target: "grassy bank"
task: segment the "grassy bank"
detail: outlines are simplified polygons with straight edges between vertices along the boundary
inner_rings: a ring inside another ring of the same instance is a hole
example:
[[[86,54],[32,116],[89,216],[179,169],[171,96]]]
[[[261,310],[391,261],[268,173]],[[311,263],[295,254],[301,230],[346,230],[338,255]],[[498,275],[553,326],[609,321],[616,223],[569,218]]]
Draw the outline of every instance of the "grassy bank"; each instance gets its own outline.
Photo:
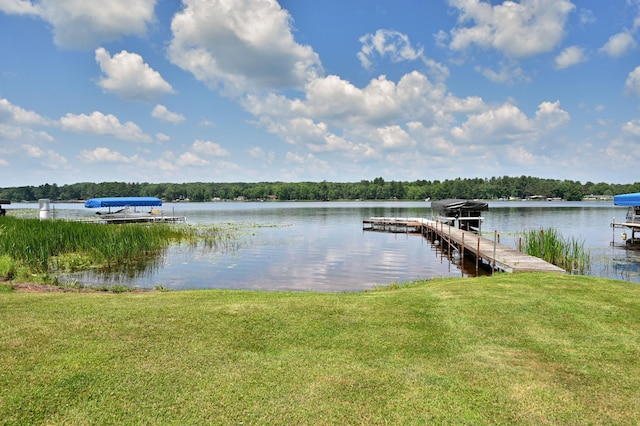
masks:
[[[640,417],[637,395],[640,385],[640,285],[589,277],[527,274],[461,279],[439,279],[394,289],[344,294],[229,291],[197,291],[106,294],[0,292],[0,418],[4,424],[459,424],[638,424]]]

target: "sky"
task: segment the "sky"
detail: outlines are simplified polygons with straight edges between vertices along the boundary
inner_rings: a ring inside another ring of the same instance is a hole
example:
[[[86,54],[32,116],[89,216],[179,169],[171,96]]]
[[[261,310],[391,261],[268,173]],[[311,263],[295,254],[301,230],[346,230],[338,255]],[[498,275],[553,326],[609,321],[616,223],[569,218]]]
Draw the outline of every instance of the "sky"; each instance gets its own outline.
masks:
[[[400,181],[526,176],[586,182],[632,183],[640,180],[640,0],[348,0],[111,0],[104,2],[81,0],[0,0],[0,187],[87,182],[210,182],[315,181],[356,182],[378,178]]]

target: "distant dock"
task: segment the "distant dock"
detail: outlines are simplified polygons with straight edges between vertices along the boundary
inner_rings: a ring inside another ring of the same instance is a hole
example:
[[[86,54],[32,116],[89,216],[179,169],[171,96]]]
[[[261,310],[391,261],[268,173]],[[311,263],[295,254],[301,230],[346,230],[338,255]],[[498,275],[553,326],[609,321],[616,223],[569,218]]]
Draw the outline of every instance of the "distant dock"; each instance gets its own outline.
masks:
[[[631,232],[629,236],[626,231],[622,233],[621,237],[624,242],[628,243],[632,246],[640,242],[640,238],[636,236],[636,233],[640,234],[640,223],[634,222],[615,222],[615,219],[611,224],[614,234],[612,238],[612,244],[615,244],[616,237],[615,236],[615,232],[616,228],[625,228]]]
[[[428,238],[433,241],[439,241],[444,250],[448,250],[452,258],[456,255],[464,262],[465,257],[475,259],[477,270],[481,265],[490,267],[494,271],[501,271],[510,273],[533,272],[548,272],[565,273],[565,270],[541,259],[508,247],[497,242],[481,236],[474,232],[462,230],[444,223],[422,218],[399,218],[374,217],[363,220],[363,229],[373,231],[407,233],[416,233]]]
[[[182,223],[186,221],[185,216],[173,216],[152,215],[148,216],[115,217],[108,217],[96,218],[85,220],[79,220],[88,223],[115,224],[140,223]]]
[[[138,223],[168,223],[185,222],[186,218],[178,216],[167,216],[160,210],[153,208],[162,206],[162,200],[155,197],[104,197],[102,198],[93,198],[86,201],[84,205],[88,208],[108,208],[108,211],[98,211],[95,219],[87,221],[92,223],[115,224]],[[139,212],[135,209],[139,207],[152,208],[150,212]],[[111,208],[118,208],[120,209],[112,213]]]
[[[629,207],[624,222],[615,222],[615,217],[611,224],[614,234],[612,244],[615,242],[615,232],[616,228],[627,228],[631,233],[629,241],[627,232],[623,232],[621,236],[624,241],[632,246],[636,244],[639,241],[636,237],[636,232],[640,232],[640,193],[631,193],[627,194],[614,195],[614,204],[618,206],[624,206]]]

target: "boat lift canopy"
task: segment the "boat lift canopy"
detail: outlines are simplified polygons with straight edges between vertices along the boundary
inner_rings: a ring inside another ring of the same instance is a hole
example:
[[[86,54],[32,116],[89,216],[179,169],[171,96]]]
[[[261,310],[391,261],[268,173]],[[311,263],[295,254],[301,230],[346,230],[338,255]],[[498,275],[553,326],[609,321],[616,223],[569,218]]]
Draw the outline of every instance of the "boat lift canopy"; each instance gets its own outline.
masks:
[[[488,203],[484,201],[460,199],[445,199],[431,202],[431,208],[437,212],[441,221],[446,224],[456,226],[456,221],[458,229],[481,232],[481,225],[484,219],[481,215],[481,211],[488,210]]]
[[[431,201],[431,208],[444,215],[450,215],[462,212],[479,212],[484,210],[488,210],[488,203],[483,201],[478,201],[462,199],[443,199],[445,200]]]
[[[620,206],[640,206],[640,193],[630,193],[628,194],[622,194],[614,196],[614,204]]]
[[[162,202],[159,198],[153,197],[108,197],[106,198],[95,198],[87,200],[84,204],[86,208],[115,207],[126,207],[128,206],[133,207],[162,206]]]

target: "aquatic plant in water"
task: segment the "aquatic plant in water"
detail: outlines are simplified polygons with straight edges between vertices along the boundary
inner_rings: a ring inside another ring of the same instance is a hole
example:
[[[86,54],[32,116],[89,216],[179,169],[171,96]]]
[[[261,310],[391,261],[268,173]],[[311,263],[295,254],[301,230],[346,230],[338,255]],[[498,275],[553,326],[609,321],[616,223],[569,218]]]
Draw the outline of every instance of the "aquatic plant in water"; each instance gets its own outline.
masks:
[[[579,241],[574,237],[564,238],[555,227],[544,229],[533,229],[526,231],[523,235],[523,251],[530,255],[535,256],[564,269],[571,273],[584,274],[590,270],[591,261],[589,252],[584,247],[584,241]]]
[[[14,275],[34,276],[62,271],[72,271],[93,268],[111,268],[128,264],[135,265],[157,256],[173,242],[186,241],[205,241],[205,244],[215,245],[218,240],[227,241],[232,239],[228,233],[218,233],[213,227],[204,232],[188,226],[178,226],[167,224],[141,224],[109,225],[57,220],[41,221],[37,219],[24,219],[12,217],[1,217],[0,222],[0,275],[11,279]]]

